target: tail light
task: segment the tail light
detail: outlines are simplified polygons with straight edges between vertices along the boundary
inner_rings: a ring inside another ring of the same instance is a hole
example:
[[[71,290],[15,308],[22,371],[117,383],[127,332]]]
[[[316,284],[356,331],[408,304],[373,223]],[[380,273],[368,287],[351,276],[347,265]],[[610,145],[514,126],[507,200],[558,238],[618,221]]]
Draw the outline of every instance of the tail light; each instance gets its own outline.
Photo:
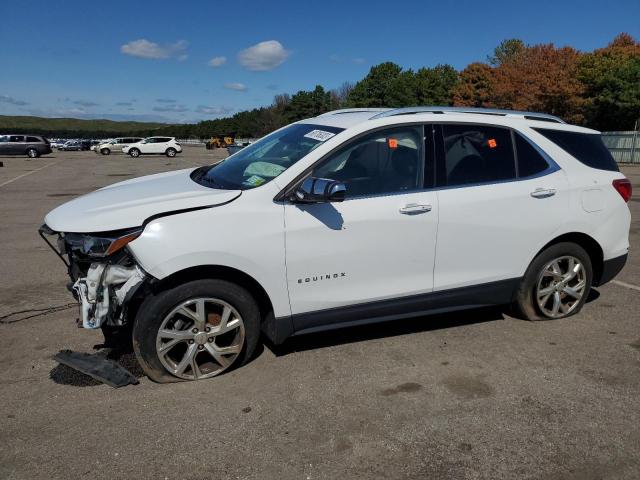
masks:
[[[625,179],[617,179],[612,182],[612,185],[621,196],[625,202],[628,202],[632,195],[632,185],[628,179],[624,178]]]

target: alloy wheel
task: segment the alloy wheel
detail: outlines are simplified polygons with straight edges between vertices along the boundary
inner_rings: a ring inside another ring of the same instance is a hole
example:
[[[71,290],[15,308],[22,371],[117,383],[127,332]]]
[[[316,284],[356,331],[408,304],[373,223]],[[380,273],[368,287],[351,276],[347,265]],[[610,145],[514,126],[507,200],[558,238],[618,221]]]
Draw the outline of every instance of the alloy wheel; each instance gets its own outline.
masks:
[[[562,256],[547,263],[543,268],[538,280],[535,292],[536,301],[541,313],[550,318],[558,318],[572,313],[579,305],[586,291],[586,271],[581,261],[574,256]]]
[[[159,360],[168,372],[180,378],[188,380],[197,380],[213,377],[228,369],[240,354],[244,344],[245,330],[242,318],[236,309],[225,301],[215,298],[194,298],[179,304],[163,320],[156,337],[156,349]]]

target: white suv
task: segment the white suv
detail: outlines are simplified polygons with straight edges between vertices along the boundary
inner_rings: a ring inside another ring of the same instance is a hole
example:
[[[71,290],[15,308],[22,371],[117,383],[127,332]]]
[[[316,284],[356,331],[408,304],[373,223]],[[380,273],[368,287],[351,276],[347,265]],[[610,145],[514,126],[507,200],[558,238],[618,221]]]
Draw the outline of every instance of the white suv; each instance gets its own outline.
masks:
[[[58,236],[59,253],[68,265],[85,328],[102,328],[107,336],[131,330],[136,354],[147,375],[157,381],[206,379],[248,361],[262,333],[276,345],[291,336],[371,322],[488,305],[511,305],[518,316],[531,320],[562,318],[580,311],[592,287],[606,283],[624,267],[628,250],[630,185],[603,144],[597,131],[569,125],[549,115],[508,111],[418,107],[392,110],[355,109],[332,112],[283,127],[215,165],[148,176],[117,183],[71,201],[48,213],[40,233]]]
[[[172,137],[148,137],[136,143],[127,145],[122,148],[122,152],[135,158],[146,154],[163,154],[169,157],[175,157],[177,153],[182,152],[182,146]]]

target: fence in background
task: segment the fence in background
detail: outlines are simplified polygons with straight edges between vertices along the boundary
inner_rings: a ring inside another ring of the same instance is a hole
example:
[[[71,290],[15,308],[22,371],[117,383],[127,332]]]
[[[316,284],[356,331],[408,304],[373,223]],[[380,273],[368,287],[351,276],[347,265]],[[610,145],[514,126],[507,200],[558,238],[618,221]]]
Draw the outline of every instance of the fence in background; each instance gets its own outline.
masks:
[[[204,145],[205,141],[198,139],[176,139],[177,142],[183,145]]]
[[[619,163],[627,163],[640,164],[640,131],[604,132],[602,134],[603,141],[612,154],[615,160]]]

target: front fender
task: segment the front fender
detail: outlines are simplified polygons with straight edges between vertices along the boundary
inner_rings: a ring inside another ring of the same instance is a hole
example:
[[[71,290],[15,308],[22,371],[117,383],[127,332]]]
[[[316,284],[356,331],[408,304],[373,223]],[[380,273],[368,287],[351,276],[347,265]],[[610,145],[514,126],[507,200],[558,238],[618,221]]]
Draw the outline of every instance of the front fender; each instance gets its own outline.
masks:
[[[189,268],[214,265],[233,268],[247,274],[261,284],[272,302],[275,317],[291,315],[286,279],[284,242],[283,207],[272,202],[252,202],[242,201],[244,195],[236,201],[223,206],[188,212],[159,218],[149,222],[141,236],[129,244],[130,250],[143,269],[158,280]]]

